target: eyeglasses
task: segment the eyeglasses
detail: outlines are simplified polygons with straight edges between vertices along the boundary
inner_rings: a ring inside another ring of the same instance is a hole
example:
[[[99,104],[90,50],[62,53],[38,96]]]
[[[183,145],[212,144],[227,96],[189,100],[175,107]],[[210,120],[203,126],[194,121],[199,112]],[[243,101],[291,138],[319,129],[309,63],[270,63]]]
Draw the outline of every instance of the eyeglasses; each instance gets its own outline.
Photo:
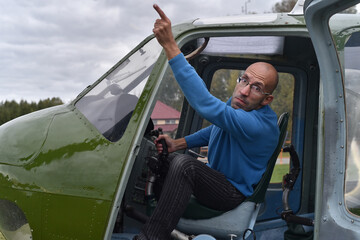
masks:
[[[260,86],[259,87],[256,83],[254,84],[250,84],[250,83],[246,78],[240,77],[237,80],[238,84],[243,88],[244,88],[248,85],[250,85],[250,92],[255,95],[259,96],[264,95],[270,95],[270,93],[266,93],[262,90]]]

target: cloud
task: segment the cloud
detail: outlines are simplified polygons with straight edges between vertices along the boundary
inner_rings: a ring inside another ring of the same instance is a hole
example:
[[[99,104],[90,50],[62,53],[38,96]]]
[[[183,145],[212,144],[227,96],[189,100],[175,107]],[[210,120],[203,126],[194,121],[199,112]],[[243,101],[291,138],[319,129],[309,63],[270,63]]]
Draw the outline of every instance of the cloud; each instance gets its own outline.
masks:
[[[59,97],[65,101],[69,101],[73,99],[88,85],[94,82],[124,56],[143,39],[152,33],[153,23],[158,16],[152,7],[153,2],[134,0],[119,1],[115,0],[59,0],[34,0],[30,1],[24,0],[2,0],[0,4],[0,63],[2,67],[0,74],[0,101],[11,100],[22,100],[35,101],[50,97]],[[224,0],[201,0],[197,1],[189,0],[178,2],[170,2],[166,0],[160,0],[155,3],[163,8],[174,24],[199,17],[207,17],[240,14],[246,1]],[[247,4],[249,10],[258,12],[271,11],[271,7],[276,1],[269,1],[253,0]]]

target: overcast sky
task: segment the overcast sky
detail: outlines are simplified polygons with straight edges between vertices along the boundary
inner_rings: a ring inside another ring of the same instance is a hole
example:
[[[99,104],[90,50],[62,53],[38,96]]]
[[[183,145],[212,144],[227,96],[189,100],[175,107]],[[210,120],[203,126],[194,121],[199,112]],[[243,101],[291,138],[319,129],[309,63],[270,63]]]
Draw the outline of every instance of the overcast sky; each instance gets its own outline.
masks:
[[[186,0],[178,1],[160,0],[156,1],[138,0],[0,0],[0,101],[11,100],[21,101],[19,100],[36,101],[50,97],[60,97],[63,101],[67,102],[73,99],[88,85],[94,82],[142,40],[152,33],[153,23],[158,16],[151,6],[156,2],[165,12],[174,24],[199,17],[205,17],[244,14],[245,0]],[[280,0],[246,0],[248,11],[260,13],[271,12],[273,5]]]

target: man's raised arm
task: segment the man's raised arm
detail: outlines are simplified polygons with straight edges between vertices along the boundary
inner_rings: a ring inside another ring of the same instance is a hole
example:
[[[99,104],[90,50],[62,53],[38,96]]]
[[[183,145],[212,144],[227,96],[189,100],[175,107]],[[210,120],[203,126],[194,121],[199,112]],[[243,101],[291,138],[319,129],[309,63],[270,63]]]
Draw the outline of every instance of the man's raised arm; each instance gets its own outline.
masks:
[[[178,46],[177,45],[172,33],[171,24],[171,23],[170,19],[169,19],[158,5],[154,4],[153,6],[155,10],[156,10],[160,17],[160,19],[157,19],[154,24],[153,32],[159,43],[164,49],[166,53],[168,60],[170,60],[181,52]]]

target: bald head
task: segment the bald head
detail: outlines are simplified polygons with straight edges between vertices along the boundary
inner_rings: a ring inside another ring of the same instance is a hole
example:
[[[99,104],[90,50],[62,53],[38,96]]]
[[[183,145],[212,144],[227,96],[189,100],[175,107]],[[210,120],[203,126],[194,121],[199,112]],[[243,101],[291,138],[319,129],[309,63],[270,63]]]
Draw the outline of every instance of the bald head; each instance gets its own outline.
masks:
[[[272,93],[276,87],[278,82],[278,74],[275,68],[270,64],[263,62],[257,62],[249,66],[241,77],[242,80],[235,87],[232,98],[231,102],[231,106],[236,109],[242,109],[246,111],[256,110],[262,107],[271,103],[274,97],[273,97]]]
[[[246,69],[245,74],[248,73],[259,79],[260,79],[264,82],[265,86],[264,91],[270,93],[271,93],[276,89],[278,82],[278,73],[276,69],[270,64],[265,62],[257,62],[252,64]]]

